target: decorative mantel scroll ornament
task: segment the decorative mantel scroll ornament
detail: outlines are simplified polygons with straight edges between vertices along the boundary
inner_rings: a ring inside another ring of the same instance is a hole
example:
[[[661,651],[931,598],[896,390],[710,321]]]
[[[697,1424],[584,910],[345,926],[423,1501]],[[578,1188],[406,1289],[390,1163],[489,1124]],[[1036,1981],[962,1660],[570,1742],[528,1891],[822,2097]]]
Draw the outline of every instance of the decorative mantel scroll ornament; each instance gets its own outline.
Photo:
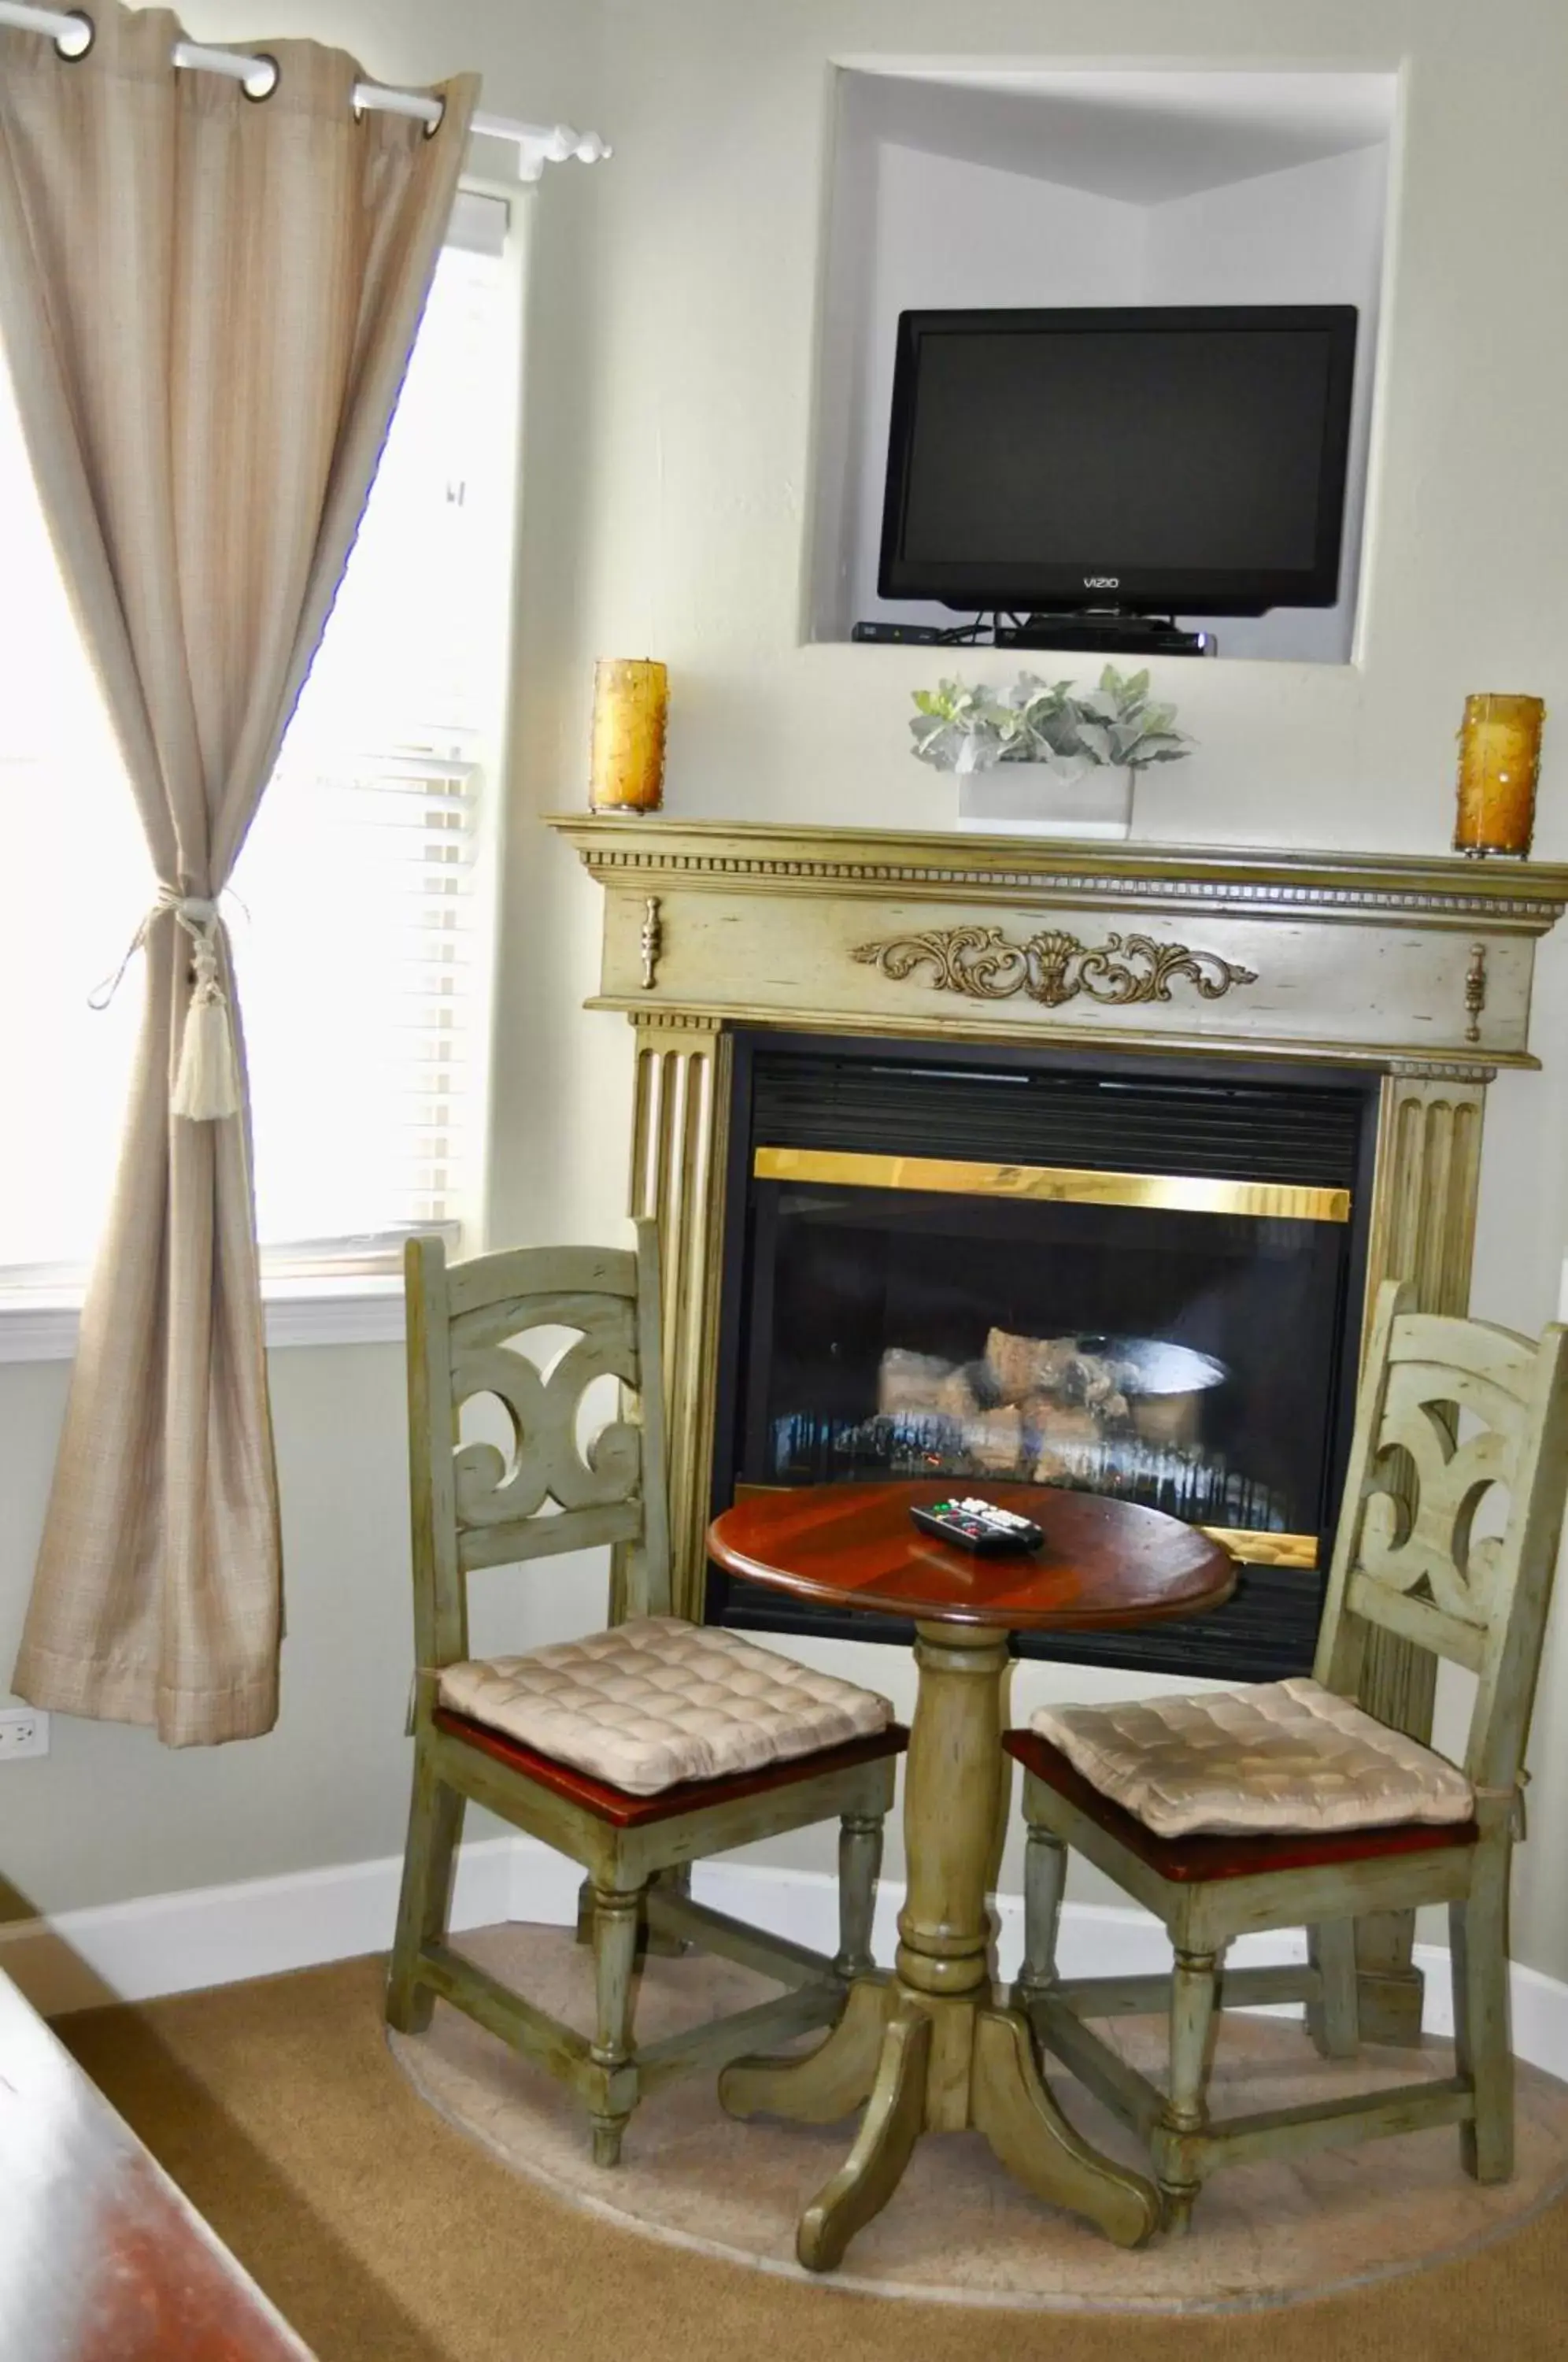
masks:
[[[1256,972],[1212,953],[1138,934],[1111,933],[1096,947],[1063,931],[1040,931],[1020,943],[1010,940],[1000,927],[972,925],[906,934],[856,946],[850,955],[900,982],[928,966],[932,987],[981,1000],[1000,1000],[1024,995],[1044,1007],[1058,1008],[1083,994],[1099,1003],[1117,1005],[1171,1001],[1173,983],[1188,981],[1204,999],[1220,999],[1234,987],[1256,982]]]

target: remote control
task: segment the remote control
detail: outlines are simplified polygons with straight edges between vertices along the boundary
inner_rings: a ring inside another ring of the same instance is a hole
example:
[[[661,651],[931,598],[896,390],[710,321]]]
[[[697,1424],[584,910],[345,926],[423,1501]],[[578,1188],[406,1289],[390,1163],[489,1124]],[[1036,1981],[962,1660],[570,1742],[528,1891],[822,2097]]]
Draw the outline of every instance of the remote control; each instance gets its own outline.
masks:
[[[1043,1539],[1043,1530],[1030,1520],[977,1497],[955,1496],[929,1507],[912,1506],[910,1514],[916,1527],[951,1544],[979,1555],[996,1555],[1036,1549]]]

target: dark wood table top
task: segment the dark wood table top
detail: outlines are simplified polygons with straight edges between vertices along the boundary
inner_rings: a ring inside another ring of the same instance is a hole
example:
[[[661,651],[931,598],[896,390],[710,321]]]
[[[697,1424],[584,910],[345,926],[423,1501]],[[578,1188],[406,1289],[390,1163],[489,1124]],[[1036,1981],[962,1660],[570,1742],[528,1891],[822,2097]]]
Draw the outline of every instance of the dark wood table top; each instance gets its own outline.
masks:
[[[308,2351],[7,1979],[0,1974],[0,2353],[6,2362],[312,2362]]]
[[[1199,1530],[1161,1512],[1079,1491],[972,1478],[868,1484],[834,1484],[756,1493],[721,1514],[710,1529],[713,1559],[738,1576],[826,1605],[931,1621],[1025,1629],[1114,1628],[1196,1614],[1222,1604],[1234,1587],[1235,1569],[1230,1551]],[[909,1518],[911,1503],[931,1504],[967,1492],[1030,1518],[1043,1529],[1043,1544],[1026,1554],[979,1558],[922,1533]]]

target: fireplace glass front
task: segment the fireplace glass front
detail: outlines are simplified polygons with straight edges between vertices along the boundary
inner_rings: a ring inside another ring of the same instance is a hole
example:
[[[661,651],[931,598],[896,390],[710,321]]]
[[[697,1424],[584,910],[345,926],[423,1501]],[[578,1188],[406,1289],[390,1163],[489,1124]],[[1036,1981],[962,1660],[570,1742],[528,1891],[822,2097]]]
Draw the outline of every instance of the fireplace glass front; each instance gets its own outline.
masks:
[[[1279,1082],[1067,1065],[968,1063],[818,1048],[807,1054],[763,1048],[746,1062],[744,1150],[732,1176],[745,1205],[726,1276],[728,1384],[718,1429],[720,1502],[742,1487],[938,1474],[982,1490],[986,1478],[1081,1487],[1153,1507],[1220,1532],[1248,1571],[1230,1610],[1135,1636],[1093,1635],[1041,1651],[1259,1678],[1309,1665],[1321,1591],[1322,1538],[1331,1531],[1358,1324],[1367,1090],[1357,1081]],[[799,1628],[808,1618],[790,1603],[720,1577],[714,1605],[727,1621]]]

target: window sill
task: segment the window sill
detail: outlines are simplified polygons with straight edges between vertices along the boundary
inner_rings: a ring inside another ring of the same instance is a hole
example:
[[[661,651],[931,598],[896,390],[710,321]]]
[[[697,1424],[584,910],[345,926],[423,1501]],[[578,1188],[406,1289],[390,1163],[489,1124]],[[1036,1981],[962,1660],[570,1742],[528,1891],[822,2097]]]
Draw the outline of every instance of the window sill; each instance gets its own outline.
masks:
[[[269,1350],[312,1346],[401,1342],[403,1337],[403,1295],[401,1275],[280,1280],[262,1284]],[[0,1363],[33,1363],[73,1359],[76,1351],[81,1301],[80,1295],[16,1292],[0,1295]]]

